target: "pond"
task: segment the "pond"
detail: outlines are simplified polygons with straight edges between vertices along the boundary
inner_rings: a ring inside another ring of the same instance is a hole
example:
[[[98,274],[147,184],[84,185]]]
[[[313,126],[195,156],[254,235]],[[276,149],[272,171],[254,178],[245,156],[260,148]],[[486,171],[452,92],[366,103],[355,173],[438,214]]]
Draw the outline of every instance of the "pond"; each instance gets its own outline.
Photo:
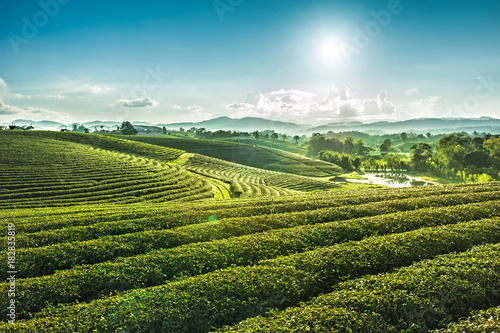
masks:
[[[346,179],[346,181],[351,182],[370,184],[375,184],[387,186],[393,188],[407,187],[418,186],[426,186],[434,184],[423,181],[417,180],[416,178],[400,173],[375,173],[371,174],[365,174],[359,176],[367,179]]]

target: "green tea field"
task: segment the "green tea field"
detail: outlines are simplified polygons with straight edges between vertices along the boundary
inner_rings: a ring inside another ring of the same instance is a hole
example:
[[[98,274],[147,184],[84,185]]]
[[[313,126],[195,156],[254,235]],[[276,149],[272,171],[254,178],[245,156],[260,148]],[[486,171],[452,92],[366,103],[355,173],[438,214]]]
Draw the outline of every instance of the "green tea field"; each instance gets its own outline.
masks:
[[[297,160],[298,172],[282,172],[250,163],[235,163],[228,158],[191,150],[186,146],[169,147],[163,142],[74,133],[0,131],[0,249],[3,259],[0,288],[1,315],[0,332],[340,332],[498,332],[500,324],[500,182],[451,185],[335,191],[338,185],[325,179],[341,168],[325,162]],[[289,159],[287,163],[293,170],[292,153],[261,157],[271,164]]]
[[[184,150],[190,153],[196,153],[230,162],[262,169],[312,177],[325,177],[341,170],[339,167],[323,161],[307,158],[301,155],[281,150],[260,146],[230,142],[168,137],[170,138],[158,137],[132,136],[125,136],[127,139],[140,142],[148,143],[165,147]]]

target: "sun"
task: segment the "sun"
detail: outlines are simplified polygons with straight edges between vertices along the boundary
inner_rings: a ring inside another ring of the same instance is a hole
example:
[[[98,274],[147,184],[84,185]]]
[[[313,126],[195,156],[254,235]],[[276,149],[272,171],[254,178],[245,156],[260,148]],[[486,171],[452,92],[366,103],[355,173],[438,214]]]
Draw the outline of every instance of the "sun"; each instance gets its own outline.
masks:
[[[339,61],[342,55],[339,42],[333,39],[326,39],[322,41],[321,41],[318,48],[319,54],[321,58],[324,62],[331,63],[335,63]]]

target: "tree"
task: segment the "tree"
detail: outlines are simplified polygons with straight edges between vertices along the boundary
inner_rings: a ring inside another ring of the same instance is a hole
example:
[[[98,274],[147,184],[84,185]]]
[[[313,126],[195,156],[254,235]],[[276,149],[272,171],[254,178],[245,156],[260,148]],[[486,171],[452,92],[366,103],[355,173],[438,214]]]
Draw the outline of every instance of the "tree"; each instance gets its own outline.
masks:
[[[429,131],[427,134],[426,132],[426,136],[429,140],[432,136],[432,135]]]
[[[252,134],[257,141],[260,135],[260,132],[258,130],[253,132],[252,133]]]
[[[369,149],[369,148],[364,146],[364,140],[360,138],[353,143],[352,153],[356,155],[364,155]]]
[[[323,135],[319,133],[313,133],[312,137],[311,138],[307,143],[308,149],[308,153],[311,157],[319,153],[320,151],[325,150],[332,150],[332,147],[329,139],[327,140],[324,135]]]
[[[467,168],[467,167],[486,168],[489,166],[489,157],[488,153],[484,150],[475,150],[471,152],[470,152],[465,155],[463,163],[464,163],[463,166]]]
[[[279,136],[278,133],[275,132],[271,134],[271,138],[274,139],[278,139]]]
[[[404,143],[406,141],[408,137],[406,132],[404,132],[400,134],[401,139]]]
[[[163,135],[167,134],[167,130],[165,126],[163,126],[162,130],[162,134],[165,134]]]
[[[349,154],[350,154],[353,152],[354,144],[354,137],[350,136],[346,136],[343,141],[343,149],[344,153]]]
[[[357,157],[352,161],[352,165],[355,170],[359,170],[361,165],[361,159],[358,157]]]
[[[296,141],[296,144],[298,144],[298,140],[300,139],[300,136],[296,135],[292,138]]]
[[[184,132],[186,130],[182,127],[180,127],[179,130],[180,132]]]
[[[380,151],[383,152],[387,153],[388,152],[390,147],[392,144],[391,140],[390,139],[386,139],[380,146]]]
[[[472,143],[476,149],[479,149],[483,148],[484,139],[479,137],[476,137],[472,139]]]
[[[129,121],[125,121],[121,123],[120,130],[121,134],[126,135],[136,135],[138,132]]]
[[[193,127],[189,130],[193,130],[193,128],[195,132],[195,136],[198,137],[203,138],[207,132],[206,129],[207,128],[199,128],[197,129]]]
[[[285,140],[286,141],[288,137],[288,135],[286,134],[282,134],[282,140]]]
[[[432,155],[432,149],[430,145],[426,143],[420,142],[419,144],[415,144],[410,148],[411,152],[411,159],[412,169],[419,171],[427,171],[428,165],[430,163]]]
[[[496,137],[492,137],[484,142],[483,147],[488,151],[492,161],[492,166],[496,169],[500,168],[500,137],[498,136]]]

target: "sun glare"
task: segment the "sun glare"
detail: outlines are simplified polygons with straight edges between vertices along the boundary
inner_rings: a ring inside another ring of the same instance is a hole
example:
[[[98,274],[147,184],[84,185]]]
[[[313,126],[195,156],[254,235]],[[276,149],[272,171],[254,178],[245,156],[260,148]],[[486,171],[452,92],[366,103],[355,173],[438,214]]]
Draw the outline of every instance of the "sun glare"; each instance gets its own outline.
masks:
[[[339,45],[339,43],[335,40],[331,39],[327,39],[322,41],[319,46],[319,54],[323,61],[327,62],[328,63],[334,63],[341,59],[341,51]]]

